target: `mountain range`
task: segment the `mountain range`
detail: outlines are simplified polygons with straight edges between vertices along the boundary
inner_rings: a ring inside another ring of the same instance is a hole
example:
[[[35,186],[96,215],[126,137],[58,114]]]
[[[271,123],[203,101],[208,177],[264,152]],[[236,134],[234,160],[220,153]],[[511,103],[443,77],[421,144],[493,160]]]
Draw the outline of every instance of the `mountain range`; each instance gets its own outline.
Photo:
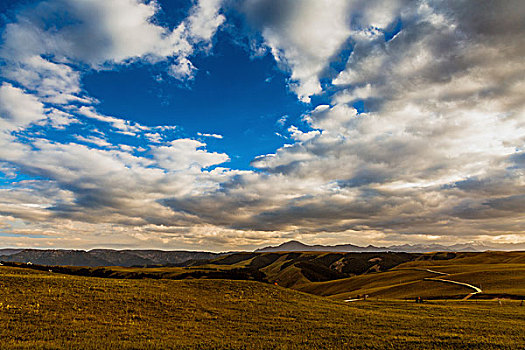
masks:
[[[166,266],[183,264],[189,261],[200,260],[206,260],[218,257],[220,253],[185,251],[140,250],[128,250],[94,249],[89,251],[79,250],[37,249],[0,249],[0,261],[17,262],[30,262],[34,264],[47,265],[93,266],[152,266],[159,265]]]
[[[401,245],[394,245],[386,247],[379,247],[371,245],[364,247],[351,244],[335,245],[309,245],[293,240],[277,246],[270,246],[255,250],[255,252],[263,252],[304,251],[343,252],[402,252],[415,253],[438,252],[482,252],[492,250],[525,250],[525,244],[508,244],[497,246],[492,246],[476,243],[457,244],[448,246],[437,244],[424,245],[420,244],[411,245],[407,244]]]
[[[0,261],[29,263],[45,265],[96,266],[187,266],[193,263],[217,258],[221,256],[236,254],[234,252],[219,253],[188,251],[138,250],[93,249],[88,251],[78,250],[44,249],[0,249]],[[364,247],[352,244],[330,245],[309,245],[293,240],[277,246],[270,246],[255,250],[254,253],[278,252],[322,252],[345,253],[371,253],[388,252],[411,253],[444,252],[482,252],[492,250],[525,250],[525,244],[513,244],[501,245],[497,247],[474,243],[464,244],[458,244],[447,246],[438,244],[424,245],[419,244],[413,245],[406,244],[381,247],[370,245]]]

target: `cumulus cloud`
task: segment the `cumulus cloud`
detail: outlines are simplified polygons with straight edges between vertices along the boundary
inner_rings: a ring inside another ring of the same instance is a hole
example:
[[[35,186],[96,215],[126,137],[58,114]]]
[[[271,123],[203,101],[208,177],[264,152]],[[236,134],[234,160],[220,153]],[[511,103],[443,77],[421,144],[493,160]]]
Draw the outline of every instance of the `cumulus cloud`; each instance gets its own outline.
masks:
[[[149,223],[159,224],[176,223],[178,219],[176,214],[156,202],[169,193],[176,196],[217,188],[219,179],[224,180],[224,176],[200,171],[201,169],[228,160],[226,155],[215,153],[208,153],[200,148],[206,146],[198,141],[186,140],[175,140],[168,146],[161,146],[150,149],[153,157],[135,156],[130,149],[98,149],[74,143],[62,144],[41,139],[33,142],[32,147],[24,149],[24,157],[19,157],[15,154],[2,154],[2,158],[17,166],[23,173],[45,179],[31,184],[19,183],[11,189],[12,192],[33,193],[35,198],[24,197],[29,201],[15,206],[6,204],[1,214],[17,217],[21,216],[19,208],[37,208],[31,204],[39,204],[35,215],[68,219],[94,223],[100,222],[117,223],[125,225],[143,225]],[[81,138],[80,141],[93,143],[104,141],[96,138]],[[45,191],[60,192],[60,197],[45,195]],[[38,193],[46,198],[43,204],[38,197]],[[16,146],[16,142],[12,141],[11,145]],[[31,210],[25,216],[30,216]]]
[[[81,135],[75,135],[75,138],[80,141],[83,142],[90,144],[93,144],[100,147],[110,147],[110,149],[113,145],[103,138],[94,136],[90,136],[86,137]]]
[[[3,72],[4,77],[16,82],[29,90],[36,91],[41,101],[62,105],[71,102],[77,102],[91,104],[94,100],[82,94],[80,86],[80,74],[69,66],[65,64],[51,62],[37,55],[22,58],[15,63],[9,61]]]
[[[171,30],[155,23],[155,17],[160,8],[156,1],[125,0],[107,1],[99,0],[84,2],[65,0],[50,0],[31,6],[19,14],[16,21],[6,25],[2,36],[3,42],[0,57],[6,64],[2,69],[3,76],[22,85],[26,88],[35,91],[45,101],[57,104],[66,104],[72,102],[91,103],[96,102],[82,90],[80,82],[80,73],[73,67],[86,64],[95,69],[107,69],[116,64],[124,64],[140,60],[152,63],[171,59],[175,62],[170,68],[168,73],[178,79],[192,79],[196,69],[188,58],[197,50],[208,48],[215,33],[224,20],[224,16],[219,13],[221,1],[197,1],[191,9],[189,16]],[[56,25],[50,27],[46,24],[56,19],[60,19]]]
[[[204,43],[208,45],[215,34],[218,27],[222,25],[225,20],[225,16],[220,13],[223,0],[199,0],[190,11],[190,14],[185,21],[190,33],[190,40],[195,43]]]
[[[225,18],[219,12],[221,1],[195,1],[186,18],[172,29],[156,24],[155,17],[160,8],[157,2],[131,0],[78,2],[65,0],[51,0],[28,6],[4,27],[0,56],[4,81],[0,88],[0,155],[4,175],[15,179],[18,173],[37,179],[29,181],[15,181],[1,193],[0,218],[15,236],[30,238],[44,236],[56,243],[67,241],[72,245],[83,234],[95,235],[100,228],[106,227],[108,237],[118,227],[130,237],[134,235],[133,228],[144,225],[177,225],[184,218],[157,202],[167,193],[177,196],[214,188],[227,176],[227,170],[208,171],[203,169],[228,161],[228,155],[206,151],[204,142],[182,139],[164,143],[165,138],[173,138],[176,125],[145,126],[122,118],[100,114],[93,105],[97,103],[81,86],[82,73],[89,69],[111,69],[115,66],[140,60],[149,64],[161,61],[182,63],[184,69],[177,71],[180,79],[191,79],[196,70],[188,58],[198,50],[209,50],[213,36]],[[144,140],[144,147],[134,147],[118,143],[113,137],[114,133]],[[50,128],[63,132],[70,141],[56,141],[48,133]],[[69,135],[71,124],[82,124],[82,134]],[[57,18],[61,19],[52,27],[47,24]],[[65,237],[68,226],[72,231],[71,236]],[[110,242],[118,239],[106,238]]]
[[[67,127],[73,124],[81,124],[80,120],[71,114],[53,107],[46,109],[47,120],[40,122],[40,124],[49,124],[55,129],[59,130],[63,130]]]
[[[77,61],[96,67],[109,63],[120,63],[130,60],[144,57],[152,61],[159,60],[169,56],[188,55],[193,51],[193,42],[209,42],[225,18],[218,13],[221,1],[198,1],[192,9],[190,16],[172,30],[156,24],[153,20],[160,7],[156,1],[143,2],[138,0],[95,1],[83,2],[64,0],[53,0],[40,3],[19,15],[17,22],[8,24],[4,32],[4,45],[2,51],[3,57],[13,57],[19,60],[45,54],[54,56],[56,60]],[[45,27],[50,18],[63,18],[68,20],[52,28]]]
[[[243,3],[243,10],[252,26],[258,29],[263,37],[264,45],[268,47],[275,59],[290,71],[291,82],[290,87],[302,101],[309,102],[311,96],[322,92],[321,79],[331,77],[334,73],[330,64],[339,61],[339,55],[357,42],[380,36],[393,24],[402,8],[409,1],[397,0],[393,1],[369,0],[362,0],[300,1],[248,0]]]
[[[423,2],[394,2],[348,3],[348,30],[344,38],[354,44],[346,66],[334,79],[330,104],[317,106],[302,118],[313,130],[305,133],[293,125],[288,129],[295,143],[283,146],[274,153],[257,157],[251,164],[265,174],[243,174],[221,185],[220,189],[202,196],[169,199],[165,203],[176,211],[183,211],[204,221],[243,230],[292,232],[296,235],[336,232],[341,237],[353,237],[364,234],[387,241],[432,239],[447,242],[493,238],[499,239],[506,234],[523,241],[524,218],[522,205],[525,181],[522,164],[525,129],[524,101],[522,92],[524,64],[522,58],[524,26],[500,27],[494,24],[507,17],[512,24],[525,17],[518,2],[489,2],[480,10],[476,1],[450,2]],[[305,87],[304,93],[295,90],[302,99],[320,91],[320,87],[308,89],[307,80],[295,77],[302,64],[314,68],[313,62],[299,63],[286,52],[303,53],[309,49],[292,44],[288,36],[294,30],[308,38],[302,45],[315,45],[315,36],[310,40],[308,29],[300,29],[314,22],[289,9],[307,5],[255,1],[246,3],[249,19],[261,28],[263,38],[275,56],[290,72],[290,78]],[[386,34],[397,20],[403,24],[399,32],[390,37]],[[320,66],[329,66],[333,55],[319,57]],[[321,69],[309,72],[316,82],[322,76]],[[357,101],[365,105],[364,111],[359,111],[351,105]],[[276,41],[263,31],[273,29]],[[485,23],[492,23],[493,29],[485,29]],[[381,4],[388,5],[376,13]]]
[[[522,8],[517,2],[490,2],[480,11],[476,2],[464,1],[459,3],[437,2],[414,2],[399,13],[404,28],[390,41],[379,35],[362,35],[357,38],[346,67],[334,81],[339,90],[334,94],[331,105],[320,105],[303,118],[312,128],[322,131],[318,136],[281,148],[274,154],[256,158],[253,165],[270,173],[294,177],[299,181],[316,178],[327,184],[335,184],[321,201],[298,206],[287,205],[255,216],[263,218],[262,222],[300,223],[299,227],[305,227],[304,219],[325,213],[334,223],[317,226],[317,230],[372,230],[448,235],[452,229],[457,236],[497,235],[503,232],[523,233],[523,216],[519,213],[524,181],[522,169],[513,165],[519,159],[525,133],[523,108],[525,101],[517,86],[522,86],[524,66],[522,56],[524,27],[503,28],[487,25],[508,17],[511,23],[525,18]],[[361,198],[366,198],[367,215],[361,218],[354,216],[352,209]],[[369,111],[360,113],[348,103],[362,100]],[[388,17],[381,20],[383,27],[394,19]],[[339,197],[346,200],[338,212]],[[501,216],[509,219],[504,223],[500,221]]]
[[[37,98],[30,94],[28,94],[21,89],[17,88],[10,84],[4,82],[0,87],[0,129],[9,130],[25,127],[32,123],[44,118],[44,110],[43,105]]]
[[[307,141],[315,137],[321,133],[317,130],[313,130],[308,132],[304,132],[300,130],[300,129],[293,125],[288,128],[288,130],[290,133],[291,138],[296,141]]]
[[[269,47],[275,59],[291,70],[292,88],[302,101],[308,102],[311,95],[322,92],[319,80],[321,72],[325,69],[330,57],[337,53],[348,37],[350,32],[349,23],[349,4],[345,1],[297,1],[250,0],[245,2],[243,9],[251,22],[261,33],[264,39],[264,44]]]
[[[187,139],[178,139],[170,142],[169,146],[161,146],[154,149],[153,154],[160,167],[172,171],[177,171],[190,168],[195,167],[199,170],[213,165],[217,165],[225,162],[230,159],[227,155],[214,152],[210,153],[200,148],[205,147],[204,143],[195,140]]]
[[[525,156],[525,62],[525,7],[518,1],[417,1],[293,1],[249,0],[229,3],[249,25],[248,39],[260,41],[253,49],[258,55],[262,47],[268,49],[280,68],[289,74],[291,90],[304,102],[311,102],[314,95],[323,94],[323,104],[311,106],[299,122],[281,118],[276,127],[288,126],[289,144],[251,161],[255,170],[235,170],[219,167],[231,159],[224,153],[208,151],[205,142],[167,135],[177,130],[167,126],[149,127],[97,112],[94,101],[81,88],[81,75],[76,68],[80,63],[99,70],[139,60],[149,63],[165,60],[172,76],[184,80],[192,79],[197,71],[190,58],[198,50],[208,50],[217,28],[226,21],[219,1],[196,1],[187,18],[170,30],[153,21],[159,5],[128,0],[83,3],[54,0],[30,8],[5,28],[1,56],[6,63],[2,74],[7,80],[0,88],[0,155],[3,172],[15,176],[18,171],[43,180],[18,183],[0,193],[0,224],[25,238],[16,242],[29,242],[28,232],[44,235],[55,244],[93,245],[95,235],[111,244],[141,245],[148,241],[151,246],[200,244],[231,249],[294,238],[318,237],[329,241],[384,244],[432,240],[447,244],[475,240],[515,242],[524,240]],[[104,127],[112,132],[79,134],[69,143],[48,140],[44,132],[30,134],[28,126],[41,125],[48,119],[51,126],[65,128],[74,121]],[[50,31],[39,20],[53,13],[65,14],[81,20]],[[111,140],[112,133],[144,140],[145,144],[130,146]],[[221,138],[218,134],[196,133],[201,137]],[[68,236],[58,232],[62,226],[73,232]],[[92,31],[91,40],[79,40]]]

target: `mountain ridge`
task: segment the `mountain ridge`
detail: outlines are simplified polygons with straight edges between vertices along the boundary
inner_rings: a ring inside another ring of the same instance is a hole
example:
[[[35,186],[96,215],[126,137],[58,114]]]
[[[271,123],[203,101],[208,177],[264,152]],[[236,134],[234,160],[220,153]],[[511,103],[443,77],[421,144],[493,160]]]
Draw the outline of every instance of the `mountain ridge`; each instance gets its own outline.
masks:
[[[66,249],[33,249],[7,248],[0,250],[0,261],[29,263],[47,265],[96,266],[121,266],[125,267],[138,266],[181,266],[189,263],[213,259],[221,256],[232,255],[238,252],[211,253],[213,252],[176,250],[171,251],[150,249],[127,249],[123,250],[105,249],[78,250]],[[278,246],[270,246],[254,250],[251,254],[271,252],[320,252],[343,253],[379,253],[384,252],[407,253],[452,252],[482,252],[492,250],[525,250],[525,244],[510,244],[497,247],[474,243],[458,244],[447,246],[438,244],[424,245],[419,244],[413,245],[408,244],[385,247],[379,247],[372,245],[364,247],[352,244],[326,245],[308,245],[293,239]]]
[[[446,252],[482,252],[492,250],[525,250],[525,244],[508,244],[498,247],[477,243],[466,243],[450,245],[432,244],[427,245],[419,244],[409,245],[411,244],[395,245],[384,247],[379,247],[371,245],[364,247],[352,244],[326,245],[310,245],[294,240],[283,243],[277,246],[270,246],[257,249],[253,252],[273,252],[296,251],[353,252],[406,252],[411,253]]]
[[[10,262],[30,262],[36,264],[48,265],[95,266],[122,266],[126,267],[135,266],[173,265],[182,264],[192,260],[205,260],[215,258],[225,253],[218,253],[180,250],[176,251],[150,250],[131,250],[93,249],[88,251],[82,250],[54,249],[0,249],[0,260]]]

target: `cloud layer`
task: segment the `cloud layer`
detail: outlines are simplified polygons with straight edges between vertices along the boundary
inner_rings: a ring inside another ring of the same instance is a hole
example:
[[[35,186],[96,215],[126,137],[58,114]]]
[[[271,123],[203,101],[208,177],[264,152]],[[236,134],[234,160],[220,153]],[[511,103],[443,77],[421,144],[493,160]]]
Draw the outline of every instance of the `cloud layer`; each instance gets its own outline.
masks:
[[[185,19],[169,28],[155,22],[159,4],[132,0],[76,2],[51,0],[27,8],[4,28],[0,56],[3,62],[0,95],[0,170],[6,178],[18,173],[29,177],[4,186],[0,193],[0,232],[6,232],[4,245],[189,247],[196,243],[207,249],[238,249],[293,238],[322,243],[346,242],[379,244],[438,241],[442,243],[477,241],[510,243],[525,241],[525,62],[525,8],[520,1],[410,1],[293,1],[249,0],[237,2],[205,1],[194,2]],[[229,31],[252,42],[253,56],[267,49],[279,68],[289,73],[289,89],[307,104],[302,125],[288,127],[290,143],[270,154],[255,157],[250,171],[225,168],[229,155],[208,151],[201,137],[221,139],[221,134],[197,133],[201,140],[175,137],[175,126],[149,127],[97,112],[96,101],[81,86],[83,71],[109,69],[139,61],[148,64],[166,62],[170,76],[187,82],[199,72],[191,61],[194,55],[210,52],[216,31],[240,17],[246,25]],[[50,138],[51,132],[66,132],[75,124],[84,125],[89,132],[60,140]],[[56,27],[48,27],[49,18],[57,18]],[[127,144],[120,137],[131,137]]]

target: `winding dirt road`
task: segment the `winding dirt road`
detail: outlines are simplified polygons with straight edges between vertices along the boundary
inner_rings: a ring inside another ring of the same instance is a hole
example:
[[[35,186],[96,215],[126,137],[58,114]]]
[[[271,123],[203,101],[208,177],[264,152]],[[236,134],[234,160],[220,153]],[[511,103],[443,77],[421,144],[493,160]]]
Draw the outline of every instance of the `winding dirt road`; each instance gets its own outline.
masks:
[[[473,285],[467,283],[444,279],[437,277],[433,277],[435,278],[424,278],[424,280],[431,281],[436,281],[445,283],[449,283],[457,285],[461,285],[470,288],[474,290],[474,292],[470,293],[461,300],[467,300],[474,295],[479,293],[483,293],[481,289]],[[443,275],[451,275],[448,273],[446,273],[428,269],[424,269],[424,272],[425,271],[436,274]]]
[[[475,290],[467,295],[461,300],[467,300],[476,294],[482,293],[482,289],[473,285],[467,283],[455,281],[447,279],[444,279],[440,277],[427,277],[422,280],[429,281],[433,281],[452,284],[459,285]],[[406,268],[403,270],[411,270],[424,271],[442,276],[449,276],[449,273],[442,272],[429,269],[417,268]],[[343,301],[345,302],[352,302],[364,300],[357,298],[349,299]]]
[[[441,272],[433,270],[427,269],[423,269],[421,270],[436,274],[443,275],[450,275],[447,273]]]

